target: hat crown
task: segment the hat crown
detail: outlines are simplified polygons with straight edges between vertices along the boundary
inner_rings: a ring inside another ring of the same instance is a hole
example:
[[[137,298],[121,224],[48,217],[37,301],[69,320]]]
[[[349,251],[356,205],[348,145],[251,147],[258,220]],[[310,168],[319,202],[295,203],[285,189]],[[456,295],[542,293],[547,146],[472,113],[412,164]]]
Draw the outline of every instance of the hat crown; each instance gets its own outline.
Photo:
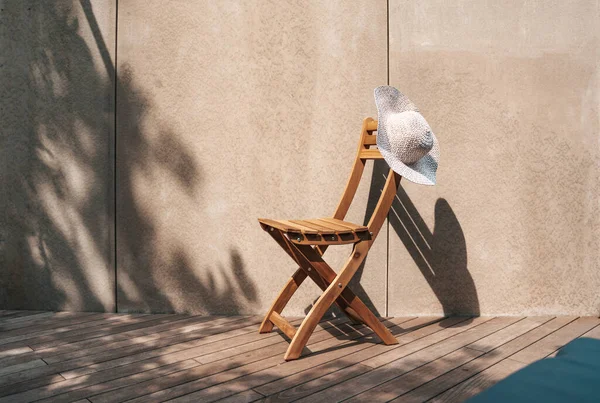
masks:
[[[402,93],[392,86],[381,86],[374,89],[375,101],[378,114],[377,145],[381,154],[392,170],[409,180],[418,184],[431,185],[436,184],[436,173],[440,154],[438,140],[423,116],[419,112],[418,108]]]
[[[389,115],[387,122],[388,132],[387,134],[390,147],[389,151],[405,164],[410,165],[415,163],[430,152],[434,144],[433,135],[430,127],[422,115],[415,111],[406,111],[401,113]]]

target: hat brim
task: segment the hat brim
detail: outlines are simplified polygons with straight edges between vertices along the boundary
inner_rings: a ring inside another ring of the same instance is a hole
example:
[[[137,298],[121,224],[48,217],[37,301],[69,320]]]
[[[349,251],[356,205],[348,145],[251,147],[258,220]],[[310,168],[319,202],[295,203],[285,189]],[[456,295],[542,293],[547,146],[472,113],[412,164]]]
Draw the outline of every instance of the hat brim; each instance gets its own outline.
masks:
[[[385,85],[375,88],[374,95],[378,110],[379,111],[381,106],[385,106],[385,109],[392,110],[396,113],[411,111],[420,112],[417,107],[409,98],[394,87]]]

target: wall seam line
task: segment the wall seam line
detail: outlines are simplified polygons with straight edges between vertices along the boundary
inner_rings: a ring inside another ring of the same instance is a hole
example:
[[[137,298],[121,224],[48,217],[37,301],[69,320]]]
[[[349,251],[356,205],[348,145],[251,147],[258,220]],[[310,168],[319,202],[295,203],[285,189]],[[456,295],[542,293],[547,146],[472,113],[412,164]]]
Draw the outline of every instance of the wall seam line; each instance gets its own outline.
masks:
[[[118,76],[117,72],[118,66],[118,26],[119,0],[115,0],[115,41],[114,46],[115,52],[114,75],[114,125],[113,134],[114,138],[113,143],[114,150],[113,151],[113,204],[113,232],[113,250],[114,282],[115,313],[118,313],[118,286],[117,277],[118,273],[117,262],[117,114],[118,92]]]
[[[386,261],[385,284],[385,316],[388,317],[389,315],[389,272],[390,250],[390,228],[389,223],[390,213],[388,212],[387,216],[387,220],[386,245]],[[389,0],[386,0],[386,53],[387,85],[390,85],[390,69],[389,40],[389,22],[390,18],[389,11]]]
[[[386,0],[386,61],[387,67],[386,65],[387,71],[387,85],[390,85],[390,37],[389,26],[390,22],[389,5],[389,0]]]

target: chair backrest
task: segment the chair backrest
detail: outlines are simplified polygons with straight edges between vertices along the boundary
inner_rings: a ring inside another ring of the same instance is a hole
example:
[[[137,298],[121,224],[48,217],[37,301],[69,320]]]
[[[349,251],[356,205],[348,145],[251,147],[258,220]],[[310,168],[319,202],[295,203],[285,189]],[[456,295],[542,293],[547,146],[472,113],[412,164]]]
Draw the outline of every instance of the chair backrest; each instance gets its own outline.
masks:
[[[343,220],[347,213],[357,191],[367,160],[374,159],[384,159],[377,148],[376,141],[377,121],[369,117],[364,119],[363,122],[357,153],[351,173],[342,197],[333,216],[334,218]],[[401,178],[399,174],[390,169],[386,182],[375,209],[368,224],[368,228],[372,235],[370,242],[373,242],[377,236],[384,222],[396,194]]]

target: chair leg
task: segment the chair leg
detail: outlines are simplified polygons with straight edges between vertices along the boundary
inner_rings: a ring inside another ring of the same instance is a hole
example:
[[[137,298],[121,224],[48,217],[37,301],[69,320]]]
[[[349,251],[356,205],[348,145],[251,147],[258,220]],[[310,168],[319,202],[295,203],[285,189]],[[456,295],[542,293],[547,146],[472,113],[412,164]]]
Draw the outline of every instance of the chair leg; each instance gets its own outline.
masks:
[[[291,298],[298,288],[306,278],[307,274],[303,269],[299,268],[290,279],[281,291],[279,295],[265,316],[263,321],[259,329],[259,333],[269,333],[273,328],[273,323],[270,319],[272,313],[274,312],[281,313]]]
[[[313,281],[324,291],[325,291],[333,278],[335,278],[335,272],[321,259],[317,251],[308,245],[303,247],[310,249],[311,253],[318,256],[323,265],[327,266],[332,274],[327,277],[323,277],[321,273],[329,273],[325,271],[313,266],[313,263],[305,256],[304,252],[298,249],[298,245],[293,244],[290,240],[285,237],[281,231],[277,230],[267,231],[272,237],[288,254]],[[354,324],[361,324],[364,322],[359,314],[354,311],[344,299],[340,298],[335,302]]]
[[[354,294],[350,288],[344,288],[341,294],[341,297],[352,311],[360,318],[365,325],[369,326],[386,345],[398,344],[397,340],[385,326],[361,300]],[[312,265],[326,281],[331,282],[335,278],[336,274],[327,263],[323,261],[321,257],[311,248],[304,245],[295,245],[291,246],[298,249],[299,253],[303,254]]]
[[[325,291],[313,306],[309,313],[300,326],[294,336],[284,357],[286,361],[297,359],[301,354],[309,339],[317,325],[330,306],[335,302],[354,275],[365,257],[369,249],[368,242],[360,242],[356,244],[352,254],[342,270],[329,285]]]

